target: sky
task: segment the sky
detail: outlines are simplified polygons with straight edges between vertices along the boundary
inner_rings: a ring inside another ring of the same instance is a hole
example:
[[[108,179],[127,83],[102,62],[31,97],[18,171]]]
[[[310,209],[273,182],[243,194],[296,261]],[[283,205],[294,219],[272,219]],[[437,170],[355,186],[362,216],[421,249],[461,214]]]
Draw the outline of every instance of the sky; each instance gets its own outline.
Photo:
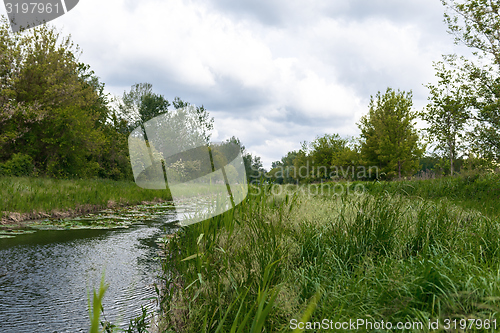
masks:
[[[140,0],[80,0],[77,6],[66,14],[50,22],[64,35],[70,34],[73,40],[81,49],[80,61],[89,64],[111,95],[120,97],[135,83],[150,82],[153,90],[171,101],[176,96],[197,106],[203,105],[215,120],[212,142],[222,141],[233,136],[238,137],[249,152],[261,157],[266,168],[290,151],[299,149],[303,141],[312,141],[318,136],[337,133],[344,137],[360,135],[357,125],[361,116],[367,113],[370,96],[390,88],[413,92],[414,110],[421,110],[427,103],[428,89],[423,85],[436,82],[432,62],[441,60],[441,55],[453,53],[464,54],[468,51],[462,46],[455,46],[443,20],[444,8],[439,0],[346,0],[342,1],[254,0]],[[7,14],[4,7],[0,14]]]

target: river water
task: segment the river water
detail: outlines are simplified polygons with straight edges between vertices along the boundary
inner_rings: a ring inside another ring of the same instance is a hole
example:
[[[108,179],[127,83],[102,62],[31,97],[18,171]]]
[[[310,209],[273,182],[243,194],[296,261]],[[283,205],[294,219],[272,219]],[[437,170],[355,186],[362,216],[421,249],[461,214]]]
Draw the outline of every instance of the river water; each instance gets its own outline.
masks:
[[[163,235],[175,231],[177,215],[171,205],[154,209],[153,215],[142,214],[126,229],[118,229],[40,230],[34,233],[20,235],[13,238],[0,239],[0,333],[43,332],[88,332],[90,323],[88,309],[88,293],[92,294],[93,289],[98,288],[103,272],[109,287],[104,297],[103,305],[105,319],[124,328],[128,326],[129,321],[142,313],[141,306],[145,306],[150,310],[154,310],[155,304],[150,298],[155,297],[154,286],[160,267],[158,260],[159,250],[156,240]]]

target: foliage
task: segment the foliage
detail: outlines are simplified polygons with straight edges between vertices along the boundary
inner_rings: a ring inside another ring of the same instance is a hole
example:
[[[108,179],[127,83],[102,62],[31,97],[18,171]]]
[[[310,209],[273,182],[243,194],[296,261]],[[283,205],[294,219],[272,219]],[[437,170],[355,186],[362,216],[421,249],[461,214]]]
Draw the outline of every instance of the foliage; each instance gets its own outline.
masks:
[[[162,95],[153,93],[151,83],[142,83],[134,85],[129,93],[125,93],[121,102],[114,108],[108,95],[104,93],[104,86],[89,66],[78,61],[80,50],[68,37],[64,37],[53,27],[42,25],[23,33],[11,33],[6,17],[2,19],[0,26],[0,164],[4,175],[28,173],[10,172],[13,161],[20,153],[31,158],[33,167],[37,174],[60,178],[110,178],[115,180],[132,179],[132,171],[128,154],[128,135],[133,128],[159,115],[169,113],[168,108],[171,104]],[[177,109],[189,109],[190,118],[197,123],[197,130],[208,143],[213,125],[213,119],[204,107],[195,107],[177,97],[172,104]]]
[[[437,87],[428,83],[427,88],[430,90],[429,103],[424,111],[420,113],[421,118],[427,122],[429,126],[426,130],[431,141],[436,142],[436,149],[444,151],[445,156],[447,156],[449,161],[451,176],[455,170],[454,165],[459,153],[466,148],[462,140],[464,137],[466,125],[471,116],[469,110],[471,102],[470,97],[471,93],[470,89],[456,70],[446,69],[444,62],[439,62],[434,64],[436,75],[439,78]]]
[[[294,161],[298,155],[298,151],[293,151],[289,152],[279,161],[272,162],[271,170],[267,174],[270,179],[275,183],[279,184],[288,183],[292,183],[295,181],[293,177],[294,177],[295,173]]]
[[[383,96],[379,91],[375,97],[371,96],[368,114],[362,117],[358,125],[361,131],[361,155],[366,164],[379,166],[381,172],[385,173],[389,178],[400,177],[413,174],[417,171],[419,157],[422,156],[424,149],[420,146],[418,132],[414,127],[415,123],[416,113],[411,110],[412,104],[412,96],[411,92],[397,91],[388,88]]]
[[[168,112],[168,108],[171,104],[161,95],[153,93],[152,88],[152,84],[148,83],[139,83],[133,85],[128,93],[124,92],[121,102],[119,103],[118,108],[124,119],[128,121],[130,128],[132,129],[145,122],[161,114]]]
[[[427,154],[420,158],[419,162],[421,171],[424,172],[430,172],[434,171],[438,163],[439,163],[440,157],[434,154]]]
[[[337,134],[330,135],[326,133],[324,136],[316,138],[310,145],[310,156],[313,164],[316,168],[316,172],[311,171],[316,179],[329,179],[332,172],[332,164],[335,159],[340,159],[340,155],[344,153],[348,150],[348,140],[342,138]]]
[[[0,176],[30,176],[34,174],[33,160],[30,156],[22,153],[13,154],[11,159],[4,163],[0,163]]]
[[[280,161],[276,161],[272,163],[273,169],[266,175],[274,183],[280,184],[287,183],[299,183],[322,182],[326,180],[345,178],[351,179],[357,177],[357,175],[352,176],[351,170],[359,165],[360,160],[359,149],[354,138],[343,138],[338,134],[325,134],[322,136],[318,136],[310,143],[304,141],[300,150],[289,152]]]
[[[260,156],[255,156],[250,153],[245,151],[244,155],[242,156],[245,167],[248,182],[254,184],[259,183],[265,172]]]
[[[445,20],[451,33],[455,36],[455,43],[463,44],[473,49],[473,53],[478,57],[477,62],[465,61],[460,69],[472,88],[475,127],[469,134],[472,150],[481,157],[498,162],[500,158],[500,47],[500,36],[498,32],[500,28],[500,5],[497,0],[465,0],[461,1],[447,0],[441,0],[447,9]]]
[[[318,137],[309,144],[309,155],[311,159],[311,162],[318,166],[330,166],[331,162],[333,158],[333,154],[345,147],[345,140],[341,140],[339,134],[330,135],[326,133],[323,137]],[[329,172],[324,170],[320,170],[318,176],[321,177],[328,177]]]
[[[131,318],[129,325],[129,326],[125,332],[128,333],[148,333],[149,324],[147,321],[148,316],[146,308],[145,309],[142,305],[141,309],[142,313],[137,317],[132,320]]]
[[[189,109],[191,114],[193,115],[196,120],[197,125],[196,130],[204,139],[204,141],[208,143],[210,141],[211,133],[214,127],[214,118],[210,116],[208,112],[203,105],[201,106],[194,106],[189,103],[190,102],[182,101],[179,97],[175,97],[172,103],[176,110],[183,109]]]
[[[110,116],[107,97],[104,93],[104,86],[87,65],[78,62],[79,49],[73,43],[69,37],[63,37],[52,27],[42,25],[21,34],[11,34],[5,17],[0,28],[0,48],[5,55],[0,72],[3,84],[0,95],[0,162],[4,162],[21,153],[30,157],[39,173],[57,177],[86,177],[107,176],[117,179],[130,177],[131,173],[130,168],[127,164],[127,154],[116,131],[108,122]]]
[[[245,147],[237,137],[234,136],[222,143],[229,143],[239,146],[240,150],[244,164],[248,183],[254,184],[258,183],[265,178],[266,172],[263,166],[260,156],[253,155],[253,154],[247,151]]]
[[[346,145],[340,150],[335,153],[332,160],[332,164],[335,169],[335,177],[338,179],[364,179],[368,178],[366,174],[360,173],[354,173],[355,170],[362,166],[362,162],[360,150],[360,146],[357,138],[351,138],[350,140],[346,140]]]
[[[469,80],[473,87],[473,95],[474,97],[472,106],[475,112],[475,121],[474,128],[469,134],[471,145],[471,150],[482,157],[498,163],[500,159],[500,69],[497,65],[493,66],[487,66],[482,68],[471,63],[463,67],[469,76]]]
[[[194,126],[193,129],[202,136],[204,141],[208,143],[213,129],[213,125],[214,119],[210,117],[208,112],[203,106],[197,107],[193,106],[188,102],[182,100],[176,96],[171,104],[163,95],[154,93],[152,89],[152,84],[148,83],[133,84],[129,93],[124,92],[122,99],[118,104],[118,117],[124,121],[127,125],[127,132],[130,133],[133,129],[158,116],[163,115],[167,117],[169,123],[175,123],[175,117],[181,113],[188,115],[190,119],[192,118],[191,124],[184,124],[187,126]],[[169,105],[173,105],[177,113],[168,109]],[[178,128],[182,128],[177,124]]]
[[[448,12],[445,12],[444,16],[450,32],[455,36],[455,43],[465,45],[483,53],[493,56],[495,63],[500,64],[500,37],[497,32],[500,30],[500,22],[498,19],[500,5],[497,0],[464,0],[460,1],[450,0],[442,0],[443,5],[447,8]]]

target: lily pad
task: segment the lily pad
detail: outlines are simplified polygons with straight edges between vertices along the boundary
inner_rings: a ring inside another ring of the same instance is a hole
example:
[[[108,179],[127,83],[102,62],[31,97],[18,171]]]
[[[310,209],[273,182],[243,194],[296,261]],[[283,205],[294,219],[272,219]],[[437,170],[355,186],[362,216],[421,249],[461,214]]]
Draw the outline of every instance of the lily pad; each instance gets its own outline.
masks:
[[[91,213],[81,216],[70,218],[52,218],[35,221],[26,224],[30,229],[29,234],[38,230],[66,230],[89,229],[126,229],[135,224],[142,224],[146,221],[156,219],[161,216],[169,215],[175,207],[170,203],[161,203],[163,204],[140,205],[132,207],[120,207],[116,209],[106,209],[97,213]],[[20,230],[13,234],[11,230],[2,232],[0,229],[0,235],[12,237],[20,234],[29,232]]]

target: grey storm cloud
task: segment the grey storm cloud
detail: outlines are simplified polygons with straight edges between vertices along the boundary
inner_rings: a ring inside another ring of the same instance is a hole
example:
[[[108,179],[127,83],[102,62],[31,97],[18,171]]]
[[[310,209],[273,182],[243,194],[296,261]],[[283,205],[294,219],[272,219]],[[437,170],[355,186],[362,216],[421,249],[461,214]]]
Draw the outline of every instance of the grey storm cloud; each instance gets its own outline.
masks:
[[[436,27],[436,22],[442,22],[442,6],[440,1],[432,0],[370,0],[328,1],[314,0],[306,2],[295,0],[277,0],[273,1],[259,0],[243,0],[239,1],[225,0],[212,0],[208,2],[216,9],[240,19],[248,19],[255,20],[263,24],[273,26],[282,26],[301,25],[309,21],[316,20],[321,17],[327,17],[349,21],[362,21],[370,19],[383,19],[402,24],[406,24],[410,22],[432,22],[432,26],[426,26],[431,29]]]
[[[228,114],[237,114],[242,118],[251,118],[262,108],[272,102],[273,97],[270,91],[264,87],[245,87],[238,81],[229,77],[220,77],[216,78],[215,83],[212,87],[196,89],[189,85],[175,80],[176,79],[170,79],[172,75],[167,71],[159,72],[157,68],[143,63],[139,63],[130,71],[117,71],[112,73],[106,81],[107,85],[116,86],[121,86],[125,82],[130,82],[130,86],[126,86],[125,90],[129,90],[131,85],[136,83],[147,82],[152,84],[154,91],[165,96],[170,102],[175,97],[179,97],[183,100],[188,101],[192,104],[199,106],[209,106],[211,110],[221,110]],[[119,96],[124,93],[120,91]]]
[[[342,25],[363,24],[369,22],[387,22],[402,27],[413,27],[418,34],[413,37],[422,49],[431,48],[436,48],[444,44],[452,45],[452,39],[446,32],[446,27],[443,21],[443,14],[444,8],[439,0],[411,0],[407,1],[393,0],[377,0],[367,1],[363,0],[337,1],[309,1],[306,6],[302,1],[284,1],[246,0],[242,1],[220,0],[214,0],[210,2],[213,7],[237,19],[243,19],[252,20],[266,26],[281,28],[291,28],[297,30],[319,20],[327,18],[338,21]],[[414,67],[409,64],[406,72],[392,73],[384,69],[369,65],[370,52],[359,47],[355,40],[337,38],[310,47],[317,47],[315,55],[325,63],[333,67],[337,79],[344,84],[354,87],[362,96],[368,96],[387,86],[394,86],[401,83],[402,79],[407,81],[402,84],[404,89],[411,89],[414,82],[410,77],[418,77],[420,73],[419,69]],[[422,90],[420,86],[412,89]]]

